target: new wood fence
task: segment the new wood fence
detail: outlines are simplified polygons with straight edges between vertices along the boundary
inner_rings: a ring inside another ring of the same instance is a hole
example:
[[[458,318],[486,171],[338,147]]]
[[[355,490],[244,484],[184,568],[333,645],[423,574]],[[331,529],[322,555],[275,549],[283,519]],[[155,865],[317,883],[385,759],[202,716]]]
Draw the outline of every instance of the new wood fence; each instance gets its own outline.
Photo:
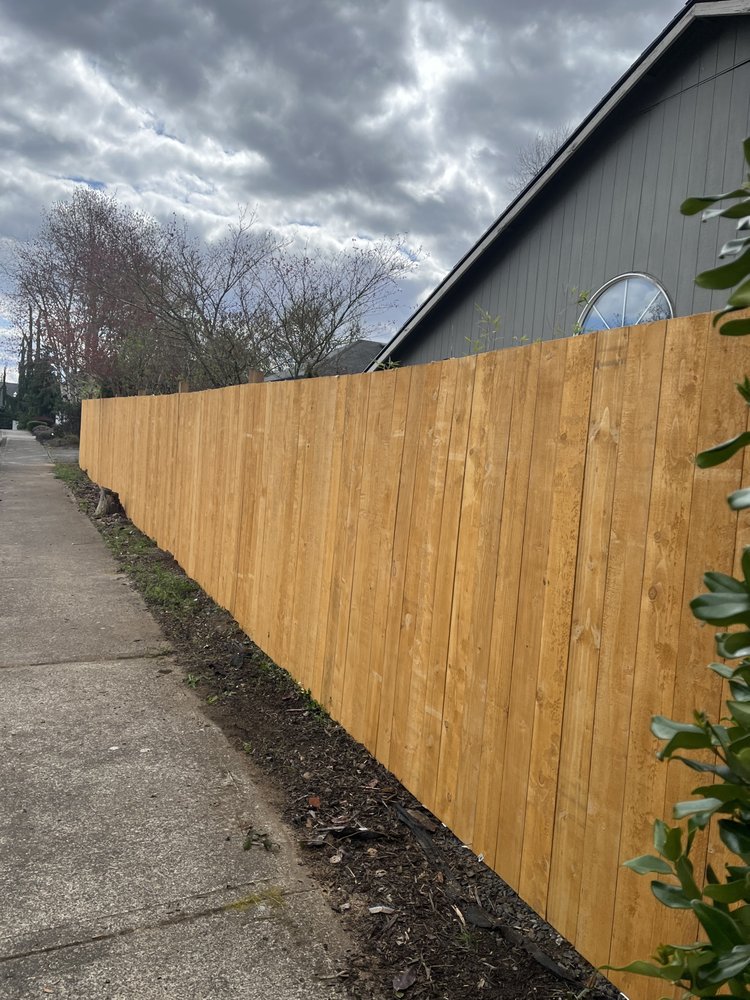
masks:
[[[179,562],[253,638],[441,819],[595,964],[645,958],[665,937],[683,941],[696,934],[689,917],[656,906],[646,880],[620,868],[623,860],[651,849],[651,822],[696,783],[684,767],[658,764],[648,722],[652,713],[686,719],[695,705],[718,716],[722,694],[719,682],[704,666],[713,656],[712,630],[699,627],[687,609],[706,569],[731,571],[739,550],[738,523],[723,498],[743,483],[743,456],[708,472],[694,467],[693,454],[744,427],[747,411],[730,383],[744,371],[744,342],[716,335],[706,315],[368,375],[247,386],[179,395],[86,401],[80,462],[94,480],[118,492],[131,519]],[[646,980],[621,981],[634,998],[659,995]],[[697,859],[719,848],[704,837]]]

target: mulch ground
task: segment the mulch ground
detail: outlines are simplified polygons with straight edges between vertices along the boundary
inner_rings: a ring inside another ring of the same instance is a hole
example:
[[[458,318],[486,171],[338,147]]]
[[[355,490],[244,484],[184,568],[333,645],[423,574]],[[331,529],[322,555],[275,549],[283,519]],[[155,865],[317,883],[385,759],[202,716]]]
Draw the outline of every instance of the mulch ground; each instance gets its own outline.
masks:
[[[357,946],[338,976],[357,1000],[390,998],[463,1000],[475,997],[552,1000],[613,1000],[621,995],[582,959],[579,954],[433,817],[370,754],[329,717],[239,629],[235,621],[200,590],[190,588],[179,606],[165,604],[162,591],[147,584],[149,562],[187,583],[180,568],[169,555],[151,546],[123,515],[93,520],[141,592],[173,647],[187,682],[204,701],[206,712],[243,748],[301,845],[302,856]],[[99,489],[83,477],[68,484],[83,511],[92,517]],[[249,831],[246,846],[251,847],[263,831]]]

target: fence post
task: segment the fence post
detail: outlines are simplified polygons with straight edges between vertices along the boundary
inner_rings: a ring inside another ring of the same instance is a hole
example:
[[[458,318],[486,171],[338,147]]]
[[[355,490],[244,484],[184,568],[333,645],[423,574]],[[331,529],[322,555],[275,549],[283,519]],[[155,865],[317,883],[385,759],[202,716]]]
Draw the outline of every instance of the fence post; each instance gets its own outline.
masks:
[[[256,384],[264,382],[265,377],[263,372],[259,370],[255,369],[249,369],[247,375],[247,384]]]
[[[177,388],[178,393],[190,392],[189,381],[186,379],[179,379],[178,382],[178,390]]]

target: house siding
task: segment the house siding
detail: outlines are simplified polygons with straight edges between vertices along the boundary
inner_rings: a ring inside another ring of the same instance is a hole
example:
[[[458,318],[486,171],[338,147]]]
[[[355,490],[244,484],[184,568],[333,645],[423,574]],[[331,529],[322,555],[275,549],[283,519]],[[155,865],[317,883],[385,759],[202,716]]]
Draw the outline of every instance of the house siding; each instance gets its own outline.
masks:
[[[642,81],[621,106],[475,264],[391,356],[400,363],[418,363],[572,335],[581,311],[578,295],[595,291],[611,278],[630,271],[650,273],[664,285],[678,316],[719,308],[726,296],[695,287],[694,274],[714,265],[720,245],[734,233],[731,221],[704,225],[680,215],[679,204],[689,195],[734,188],[744,175],[741,145],[750,129],[750,18],[736,17],[713,23],[699,22],[670,52],[655,75]],[[499,331],[481,319],[483,313],[499,319]]]

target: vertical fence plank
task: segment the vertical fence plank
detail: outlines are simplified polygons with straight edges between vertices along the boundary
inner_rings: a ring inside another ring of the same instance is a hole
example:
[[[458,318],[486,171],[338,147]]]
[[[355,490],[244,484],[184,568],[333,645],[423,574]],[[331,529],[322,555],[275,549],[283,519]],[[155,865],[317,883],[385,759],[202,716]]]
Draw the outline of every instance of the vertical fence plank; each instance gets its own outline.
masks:
[[[228,389],[222,401],[221,414],[221,434],[223,438],[224,459],[219,508],[219,542],[213,555],[211,575],[216,582],[216,600],[221,606],[231,610],[234,606],[241,525],[242,493],[242,482],[241,471],[242,465],[241,446],[243,441],[240,417],[240,402],[246,390],[244,386],[236,386]]]
[[[595,339],[578,337],[567,341],[558,434],[556,444],[547,558],[544,576],[544,597],[538,620],[541,636],[537,671],[529,781],[526,803],[526,832],[522,852],[519,891],[539,912],[546,913],[547,895],[554,820],[567,668],[586,441],[588,427]]]
[[[336,720],[341,718],[343,697],[343,681],[345,674],[358,527],[359,495],[362,474],[369,391],[369,380],[360,375],[346,380],[346,391],[338,501],[334,543],[334,557],[326,643],[326,661],[323,694],[323,704]],[[346,711],[351,711],[347,702]]]
[[[379,378],[393,381],[393,397],[387,434],[380,453],[375,458],[382,482],[381,515],[375,528],[377,538],[375,591],[373,597],[373,613],[363,742],[376,756],[379,734],[379,723],[385,678],[389,667],[386,649],[387,634],[390,615],[389,597],[391,589],[396,527],[402,491],[406,488],[402,474],[404,449],[407,432],[412,368],[381,372]]]
[[[329,697],[332,672],[332,663],[329,640],[329,625],[331,621],[331,605],[334,577],[340,540],[339,533],[339,500],[341,493],[341,477],[347,475],[347,470],[343,468],[343,447],[349,379],[333,379],[331,392],[334,396],[333,421],[326,461],[330,468],[330,477],[327,489],[328,503],[323,513],[324,522],[322,526],[324,542],[317,616],[317,625],[314,640],[315,653],[310,685],[314,698],[324,705]]]
[[[426,375],[434,366],[418,366],[409,370],[409,390],[395,522],[393,532],[393,549],[389,566],[388,598],[382,655],[382,670],[383,676],[378,721],[376,757],[393,770],[391,758],[394,733],[393,727],[398,700],[408,691],[408,676],[399,670],[398,650],[403,624],[402,610],[409,545],[409,536],[413,507],[422,408],[426,398]]]
[[[461,359],[456,368],[456,387],[448,452],[438,546],[432,621],[427,656],[427,684],[425,696],[424,725],[419,757],[419,768],[415,783],[418,795],[435,811],[441,810],[443,802],[452,804],[456,786],[448,789],[438,783],[438,772],[443,750],[442,740],[445,733],[460,731],[461,716],[457,697],[446,702],[447,673],[451,667],[453,684],[463,688],[466,664],[455,658],[451,664],[449,655],[459,530],[466,469],[468,435],[472,408],[476,370],[476,356]],[[463,749],[455,743],[447,748],[443,760],[451,775],[456,772]]]
[[[437,540],[437,559],[432,621],[427,656],[427,682],[418,778],[415,786],[419,795],[433,811],[451,814],[456,790],[455,777],[463,750],[460,739],[466,664],[455,653],[451,658],[451,635],[456,623],[453,610],[456,585],[462,585],[462,580],[456,578],[460,526],[465,485],[468,442],[476,377],[477,357],[462,359],[456,369],[457,380],[447,460],[439,534]],[[440,768],[454,780],[450,782],[438,781]]]
[[[325,553],[325,515],[328,508],[331,476],[331,464],[330,460],[336,399],[335,389],[326,380],[309,380],[312,393],[303,483],[301,495],[300,523],[293,610],[292,614],[293,630],[298,633],[295,657],[297,679],[304,689],[313,689],[320,594]]]
[[[398,649],[399,683],[395,700],[390,759],[393,772],[411,788],[418,773],[427,692],[429,639],[431,631],[437,567],[438,548],[451,426],[456,389],[455,365],[441,363],[428,366],[420,421],[419,447],[403,594],[401,632]]]
[[[262,384],[242,387],[239,403],[239,414],[240,466],[239,470],[241,501],[241,522],[238,540],[237,568],[233,612],[241,627],[252,637],[258,635],[258,624],[254,611],[254,597],[259,587],[261,542],[263,526],[264,490],[262,470],[265,439],[265,404],[268,387]]]
[[[510,352],[513,362],[513,381],[511,414],[503,492],[503,505],[500,514],[497,572],[493,590],[492,617],[487,683],[487,701],[479,767],[479,779],[473,841],[474,848],[491,866],[495,867],[500,824],[500,803],[505,757],[512,677],[513,652],[520,595],[519,583],[522,566],[524,526],[528,496],[531,458],[541,350],[541,343]]]
[[[393,479],[388,483],[383,463],[387,461],[395,388],[393,373],[386,372],[371,380],[362,457],[362,469],[357,517],[357,534],[349,620],[349,633],[343,682],[341,723],[359,742],[366,742],[365,725],[371,664],[370,660],[375,614],[375,604],[381,544],[380,526],[389,522],[389,505],[393,492]]]
[[[585,450],[585,470],[569,652],[569,657],[555,814],[554,838],[551,855],[547,919],[570,940],[576,935],[582,862],[580,847],[585,831],[596,690],[613,500],[625,379],[628,338],[627,331],[607,331],[597,334],[588,440]]]
[[[695,451],[706,343],[704,319],[682,319],[668,326],[663,366],[639,621],[620,848],[621,861],[641,853],[644,845],[650,843],[652,820],[662,814],[666,776],[664,768],[656,760],[657,743],[649,731],[648,719],[654,714],[670,714],[674,686],[679,624],[681,616],[689,512],[693,475],[692,455]],[[611,958],[612,964],[624,964],[633,955],[648,954],[653,943],[655,919],[664,927],[665,915],[652,897],[647,879],[634,878],[627,868],[618,872]]]
[[[577,928],[571,939],[585,942],[586,952],[602,964],[609,951],[615,904],[615,889],[620,863],[619,844],[623,807],[640,602],[653,465],[653,457],[666,326],[662,325],[628,332],[624,395],[620,425],[607,564],[593,729],[587,812],[583,843]],[[589,856],[601,859],[595,866],[584,862]]]
[[[500,820],[495,864],[500,875],[516,887],[519,883],[525,826],[526,801],[531,757],[537,672],[542,642],[540,621],[547,585],[545,576],[551,523],[556,450],[567,345],[565,341],[542,343],[537,391],[529,484],[529,499],[524,524],[520,592],[523,596],[518,605],[513,653],[513,668],[507,724],[506,746],[500,796]]]
[[[477,358],[466,456],[451,619],[445,698],[446,709],[452,708],[453,718],[441,734],[439,769],[436,774],[436,798],[443,796],[450,807],[457,833],[465,843],[473,843],[474,821],[477,808],[480,765],[487,702],[489,661],[493,614],[493,603],[502,517],[503,499],[517,356],[512,351],[482,354]]]
[[[285,468],[288,478],[284,489],[289,501],[288,514],[284,517],[286,556],[281,573],[279,589],[279,602],[276,614],[276,630],[282,641],[278,656],[297,677],[301,656],[299,649],[306,638],[299,628],[299,612],[306,599],[306,594],[298,589],[299,553],[304,544],[301,535],[302,496],[305,477],[309,475],[309,454],[313,429],[313,395],[315,386],[313,380],[304,380],[296,385],[292,401],[297,431],[296,440],[292,439],[286,458]]]

